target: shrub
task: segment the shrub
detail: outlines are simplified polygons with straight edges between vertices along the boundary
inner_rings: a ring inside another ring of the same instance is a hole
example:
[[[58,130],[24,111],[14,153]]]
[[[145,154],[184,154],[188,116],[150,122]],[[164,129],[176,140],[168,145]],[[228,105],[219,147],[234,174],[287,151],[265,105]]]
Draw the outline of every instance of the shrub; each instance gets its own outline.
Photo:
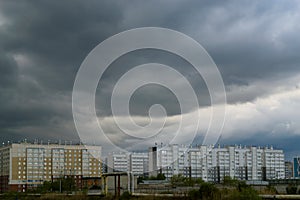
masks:
[[[120,200],[129,200],[131,198],[131,194],[127,191],[126,191],[120,196]]]
[[[223,182],[224,185],[231,186],[238,186],[238,185],[240,181],[232,178],[229,176],[225,176]]]
[[[200,198],[200,194],[199,190],[190,190],[188,193],[188,197],[193,200],[196,200]]]
[[[286,190],[287,194],[297,194],[297,186],[293,185],[290,185],[286,187]]]
[[[217,199],[215,198],[219,197],[219,192],[218,188],[216,188],[214,184],[210,183],[205,183],[207,182],[203,183],[202,183],[199,190],[199,195],[200,199]]]

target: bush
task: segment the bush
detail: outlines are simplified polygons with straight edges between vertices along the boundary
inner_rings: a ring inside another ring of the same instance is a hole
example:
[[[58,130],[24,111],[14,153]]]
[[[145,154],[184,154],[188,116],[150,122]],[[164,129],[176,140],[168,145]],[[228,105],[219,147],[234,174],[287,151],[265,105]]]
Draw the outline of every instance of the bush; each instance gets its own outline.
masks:
[[[149,180],[165,180],[166,178],[164,174],[160,173],[156,176],[153,176],[149,177]],[[142,180],[146,180],[148,179],[144,179]]]
[[[174,186],[189,186],[191,183],[190,179],[185,177],[181,174],[177,174],[179,175],[174,175],[172,176],[170,181],[173,187]]]
[[[199,195],[200,199],[219,199],[219,194],[220,196],[218,188],[216,188],[214,184],[210,183],[208,183],[204,182],[206,183],[202,183],[199,190]]]
[[[201,178],[197,178],[192,180],[195,182],[193,183],[201,185],[203,183],[204,183],[203,179]]]
[[[193,200],[196,200],[200,198],[200,194],[199,190],[190,190],[188,193],[188,197]]]
[[[293,185],[290,185],[286,187],[286,190],[287,194],[297,194],[297,186]]]
[[[166,178],[164,174],[160,173],[157,175],[157,180],[165,180]]]
[[[245,188],[241,188],[241,191],[237,190],[233,190],[229,192],[228,193],[227,198],[223,198],[229,200],[261,200],[261,198],[256,190],[251,187],[247,187]],[[223,192],[222,193],[223,195]]]
[[[131,194],[127,191],[126,191],[120,196],[120,200],[129,200],[131,198]]]
[[[224,185],[231,186],[239,186],[237,185],[241,182],[238,180],[234,179],[229,176],[225,176],[223,182]]]
[[[215,199],[219,199],[221,198],[219,190],[213,184],[209,183],[203,183],[200,188],[199,190],[190,190],[188,193],[188,195],[189,199],[194,200],[203,199],[207,199],[211,200]]]
[[[278,193],[275,187],[273,186],[268,185],[266,189],[264,190],[264,194],[278,194]]]

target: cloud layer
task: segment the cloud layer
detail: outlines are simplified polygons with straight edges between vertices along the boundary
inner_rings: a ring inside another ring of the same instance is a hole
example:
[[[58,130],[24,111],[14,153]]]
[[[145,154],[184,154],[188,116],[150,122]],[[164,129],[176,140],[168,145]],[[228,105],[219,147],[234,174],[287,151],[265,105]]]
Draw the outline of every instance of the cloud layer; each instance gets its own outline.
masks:
[[[228,99],[227,116],[222,136],[219,142],[225,144],[240,143],[248,145],[255,144],[263,145],[272,144],[286,150],[289,158],[297,152],[299,145],[293,141],[299,140],[299,109],[300,51],[299,26],[300,16],[300,2],[291,0],[285,1],[278,0],[271,2],[258,0],[249,2],[235,0],[218,2],[202,1],[155,1],[147,2],[91,1],[87,2],[76,0],[68,1],[12,1],[0,1],[0,132],[2,141],[13,140],[17,141],[26,138],[34,138],[58,140],[78,140],[72,116],[71,99],[72,89],[76,74],[82,61],[95,46],[112,35],[128,29],[147,26],[156,26],[169,28],[180,31],[192,37],[203,45],[218,66],[224,80]],[[201,78],[186,61],[166,52],[146,50],[125,55],[114,62],[102,78],[98,88],[96,100],[99,118],[108,130],[110,135],[118,142],[120,131],[111,124],[110,95],[113,87],[120,76],[134,66],[150,62],[156,62],[172,66],[187,77],[197,93],[204,119],[210,101],[206,86]],[[166,129],[171,135],[180,111],[177,100],[171,92],[164,88],[151,85],[140,89],[132,96],[131,111],[140,123],[147,123],[148,109],[157,102],[165,107],[170,121]],[[196,143],[200,143],[205,128],[200,128]]]

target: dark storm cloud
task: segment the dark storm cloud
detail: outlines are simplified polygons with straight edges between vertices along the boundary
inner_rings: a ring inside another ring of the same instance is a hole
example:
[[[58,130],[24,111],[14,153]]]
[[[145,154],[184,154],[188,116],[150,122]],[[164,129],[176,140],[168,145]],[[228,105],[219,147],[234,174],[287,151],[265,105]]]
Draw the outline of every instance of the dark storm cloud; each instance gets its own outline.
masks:
[[[54,133],[42,134],[38,131],[44,132],[43,129],[28,131],[21,131],[22,127],[42,127],[46,130],[52,129],[56,126],[64,126],[60,124],[72,122],[71,103],[71,91],[76,73],[82,61],[89,51],[97,44],[107,37],[119,31],[115,22],[119,21],[121,16],[118,4],[108,4],[102,1],[100,5],[97,1],[91,1],[87,4],[80,1],[58,2],[40,1],[36,2],[32,1],[6,1],[1,3],[0,7],[4,22],[1,23],[0,32],[0,54],[1,110],[1,134],[8,135],[19,131],[19,137],[29,137],[48,137],[52,138]],[[63,134],[76,136],[73,128],[72,132],[63,133],[64,130],[59,131]]]
[[[118,30],[116,21],[120,20],[120,14],[117,4],[108,5],[104,2],[100,6],[95,0],[88,3],[84,3],[80,1],[73,1],[55,2],[41,1],[37,2],[31,1],[16,2],[12,1],[7,1],[2,3],[1,8],[2,15],[9,19],[1,28],[1,46],[4,50],[13,54],[25,54],[33,63],[32,68],[24,72],[32,76],[41,84],[48,88],[61,89],[71,89],[75,74],[82,61],[87,54],[93,47],[104,39],[113,34],[117,33]]]
[[[127,3],[116,1],[11,1],[0,1],[0,134],[3,141],[12,138],[18,140],[25,137],[52,138],[77,138],[72,120],[71,95],[74,79],[81,63],[88,53],[100,42],[112,35],[127,29],[146,26],[156,26],[174,29],[182,32],[192,37],[202,44],[215,61],[222,74],[228,94],[228,101],[232,104],[250,102],[289,88],[298,87],[292,76],[300,74],[300,43],[299,36],[300,28],[299,3],[295,1],[253,1],[249,2],[236,0],[215,2],[209,1],[132,1]],[[111,90],[117,80],[130,66],[155,61],[164,63],[174,67],[186,75],[197,92],[200,104],[204,106],[210,103],[206,87],[202,80],[186,62],[166,54],[159,56],[157,52],[145,51],[120,58],[111,66],[102,79],[97,94],[97,110],[103,115],[110,115],[109,107]],[[137,115],[147,115],[148,107],[154,103],[167,104],[168,114],[178,114],[178,104],[170,93],[161,88],[151,87],[139,90],[132,99],[132,112]]]

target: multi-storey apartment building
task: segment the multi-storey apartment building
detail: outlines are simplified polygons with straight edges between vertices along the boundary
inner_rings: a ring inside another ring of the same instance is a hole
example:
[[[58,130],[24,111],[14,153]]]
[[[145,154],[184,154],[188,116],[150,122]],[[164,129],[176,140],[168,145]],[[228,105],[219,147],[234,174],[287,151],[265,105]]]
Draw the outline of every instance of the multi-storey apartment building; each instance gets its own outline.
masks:
[[[157,152],[157,157],[158,155],[157,161],[158,169],[160,169],[160,173],[164,174],[166,178],[170,178],[175,174],[184,174],[186,170],[187,164],[187,160],[186,153],[188,149],[186,146],[182,145],[169,145],[164,147]]]
[[[293,177],[293,163],[289,161],[285,161],[285,178],[288,179],[292,179]]]
[[[145,175],[148,171],[149,160],[148,153],[139,153],[135,152],[131,153],[119,152],[113,152],[108,155],[107,160],[107,172],[111,173],[112,172],[129,172],[134,174],[135,175]]]
[[[256,147],[246,147],[242,148],[241,146],[230,146],[222,148],[218,147],[212,149],[212,165],[213,169],[209,171],[212,172],[211,173],[207,180],[216,181],[221,181],[226,176],[242,180],[261,180],[262,162],[262,151],[257,149]]]
[[[115,172],[128,172],[129,170],[129,153],[123,152],[112,152],[108,154],[107,159],[107,171],[108,173]]]
[[[149,167],[148,168],[149,162],[149,160],[148,153],[134,153],[136,152],[129,154],[129,168],[130,172],[134,174],[135,175],[148,175]]]
[[[156,168],[157,172],[163,173],[168,178],[169,178],[176,174],[183,174],[184,176],[196,178],[201,178],[206,181],[220,182],[227,176],[237,179],[244,180],[260,180],[281,179],[285,178],[285,174],[284,155],[282,150],[276,150],[271,147],[269,148],[251,147],[231,146],[214,148],[213,146],[201,146],[193,148],[189,148],[177,145],[170,145],[160,149],[158,149],[156,154],[150,153],[157,157]],[[153,158],[149,160],[150,172],[155,164],[150,162],[156,159]],[[150,148],[151,151],[154,148]]]
[[[295,178],[299,178],[300,176],[300,157],[295,157],[293,160],[293,177]]]
[[[0,192],[9,190],[22,191],[43,184],[44,181],[54,181],[57,179],[65,177],[73,177],[77,186],[82,188],[83,179],[94,178],[100,177],[102,169],[100,160],[101,154],[101,146],[95,146],[72,145],[50,144],[33,144],[24,142],[26,143],[14,143],[6,146],[0,147]]]
[[[188,170],[184,175],[188,177],[199,178],[201,178],[206,181],[210,180],[211,175],[212,177],[212,172],[211,172],[213,164],[212,163],[212,146],[201,146],[194,148],[190,148],[187,153],[188,160],[187,161],[186,165]]]
[[[285,177],[285,172],[284,155],[282,150],[276,150],[271,147],[269,148],[264,148],[263,151],[263,168],[262,166],[263,171],[262,172],[263,180],[274,179],[284,179]]]

